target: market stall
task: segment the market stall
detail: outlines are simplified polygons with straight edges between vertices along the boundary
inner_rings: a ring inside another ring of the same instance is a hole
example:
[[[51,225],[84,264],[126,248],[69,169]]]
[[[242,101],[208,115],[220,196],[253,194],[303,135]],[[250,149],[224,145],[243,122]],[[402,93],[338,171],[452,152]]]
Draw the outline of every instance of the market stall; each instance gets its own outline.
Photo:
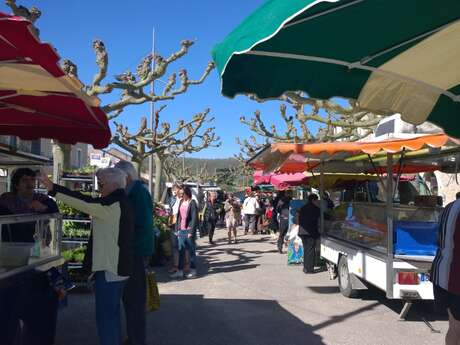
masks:
[[[45,271],[51,267],[60,266],[63,262],[60,255],[61,229],[61,216],[56,213],[36,215],[38,214],[26,214],[4,215],[0,216],[0,283],[5,279],[10,277],[17,276],[32,270]],[[37,168],[51,164],[50,159],[25,152],[14,150],[5,145],[0,145],[0,166],[3,183],[8,190],[9,180],[12,172],[19,167],[32,167]],[[34,242],[16,242],[17,232],[21,232],[30,227],[34,234]]]
[[[433,299],[432,285],[429,281],[429,273],[436,250],[438,217],[442,209],[438,198],[422,193],[409,193],[411,180],[402,174],[438,170],[452,172],[457,172],[460,158],[460,149],[458,141],[443,134],[435,135],[419,135],[409,139],[361,142],[348,142],[309,144],[274,144],[262,154],[259,154],[259,166],[264,164],[263,160],[269,161],[270,152],[274,152],[277,157],[283,155],[288,158],[292,153],[304,155],[306,170],[317,175],[320,180],[316,182],[322,196],[325,189],[325,174],[333,172],[377,174],[379,181],[373,181],[372,185],[364,178],[359,188],[342,190],[343,194],[339,204],[329,216],[324,216],[325,207],[322,207],[321,256],[328,261],[338,275],[340,289],[344,295],[351,296],[364,287],[363,282],[372,284],[385,291],[387,297],[410,301],[420,299]],[[401,316],[407,312],[407,306]],[[279,160],[279,168],[283,164]]]

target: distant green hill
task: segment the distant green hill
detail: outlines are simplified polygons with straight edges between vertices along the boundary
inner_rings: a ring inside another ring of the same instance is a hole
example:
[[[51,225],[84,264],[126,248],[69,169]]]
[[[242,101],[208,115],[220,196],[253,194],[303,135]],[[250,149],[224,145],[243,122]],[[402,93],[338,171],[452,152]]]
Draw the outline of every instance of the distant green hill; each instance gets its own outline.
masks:
[[[223,169],[236,168],[240,166],[240,164],[235,158],[213,159],[191,158],[177,158],[177,162],[176,164],[180,170],[184,166],[186,170],[193,174],[196,172],[197,175],[203,172],[203,168],[206,167],[206,176],[216,176],[219,171]],[[243,188],[247,184],[253,182],[241,174],[234,180],[234,188],[228,188],[238,190]],[[143,169],[146,173],[148,170],[148,161],[147,159],[143,165]]]
[[[192,171],[200,171],[201,168],[206,165],[208,174],[214,175],[217,170],[220,169],[230,168],[239,166],[240,163],[234,158],[218,159],[211,159],[189,158],[185,158],[185,166],[189,168]],[[179,157],[179,162],[183,161]]]

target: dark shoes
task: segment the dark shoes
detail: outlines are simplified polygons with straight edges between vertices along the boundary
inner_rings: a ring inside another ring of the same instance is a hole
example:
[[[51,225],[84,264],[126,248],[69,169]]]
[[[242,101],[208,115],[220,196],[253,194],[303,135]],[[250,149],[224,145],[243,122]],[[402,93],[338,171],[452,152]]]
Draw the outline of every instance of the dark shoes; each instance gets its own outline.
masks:
[[[312,274],[316,272],[312,271],[309,271],[304,268],[303,271],[305,274]]]

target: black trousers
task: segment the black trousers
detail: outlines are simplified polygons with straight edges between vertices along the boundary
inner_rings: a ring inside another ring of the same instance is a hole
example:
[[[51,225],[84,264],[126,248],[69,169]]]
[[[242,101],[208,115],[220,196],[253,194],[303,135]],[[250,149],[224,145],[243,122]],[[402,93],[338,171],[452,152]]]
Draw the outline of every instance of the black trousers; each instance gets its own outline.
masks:
[[[279,251],[281,251],[283,247],[284,239],[284,238],[286,235],[289,228],[289,220],[287,219],[280,219],[279,224],[279,235],[277,244],[278,246]]]
[[[312,273],[314,272],[314,268],[316,255],[316,239],[308,235],[300,235],[298,236],[302,239],[304,254],[304,261],[303,263],[305,272]]]
[[[146,345],[146,285],[145,264],[143,256],[134,256],[134,267],[133,272],[126,284],[123,293],[123,302],[125,311],[127,326],[127,333],[130,345]]]
[[[24,326],[22,337],[22,344],[27,345],[54,345],[57,317],[58,301],[56,292],[49,284],[48,279],[44,273],[39,273],[19,280],[11,285],[0,288],[0,345],[9,345],[16,344],[16,338],[19,333],[19,320],[23,320]]]
[[[206,223],[206,227],[210,243],[211,241],[212,243],[215,230],[216,224],[216,220],[207,220]]]

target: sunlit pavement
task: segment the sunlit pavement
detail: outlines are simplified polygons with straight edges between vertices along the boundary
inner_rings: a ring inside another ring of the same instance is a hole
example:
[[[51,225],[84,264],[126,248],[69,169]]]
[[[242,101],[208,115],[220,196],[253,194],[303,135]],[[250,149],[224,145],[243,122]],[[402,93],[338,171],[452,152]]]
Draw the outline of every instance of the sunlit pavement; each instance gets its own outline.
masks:
[[[161,309],[148,315],[148,344],[157,345],[228,345],[233,344],[268,345],[382,345],[443,344],[448,322],[432,314],[432,306],[428,303],[416,306],[409,314],[408,321],[398,321],[398,314],[402,306],[401,302],[385,300],[383,293],[375,290],[366,291],[357,299],[344,298],[338,291],[337,281],[330,281],[326,271],[306,276],[299,266],[288,266],[286,256],[278,253],[274,242],[269,235],[251,235],[241,236],[237,244],[228,244],[225,230],[216,230],[215,245],[209,245],[206,237],[199,240],[199,259],[198,277],[193,279],[170,280],[165,267],[157,269],[161,299]],[[94,316],[94,302],[92,294],[71,294],[68,308],[59,313],[57,344],[98,344]],[[434,333],[423,323],[423,318],[429,319],[434,328],[440,330],[440,334]]]

